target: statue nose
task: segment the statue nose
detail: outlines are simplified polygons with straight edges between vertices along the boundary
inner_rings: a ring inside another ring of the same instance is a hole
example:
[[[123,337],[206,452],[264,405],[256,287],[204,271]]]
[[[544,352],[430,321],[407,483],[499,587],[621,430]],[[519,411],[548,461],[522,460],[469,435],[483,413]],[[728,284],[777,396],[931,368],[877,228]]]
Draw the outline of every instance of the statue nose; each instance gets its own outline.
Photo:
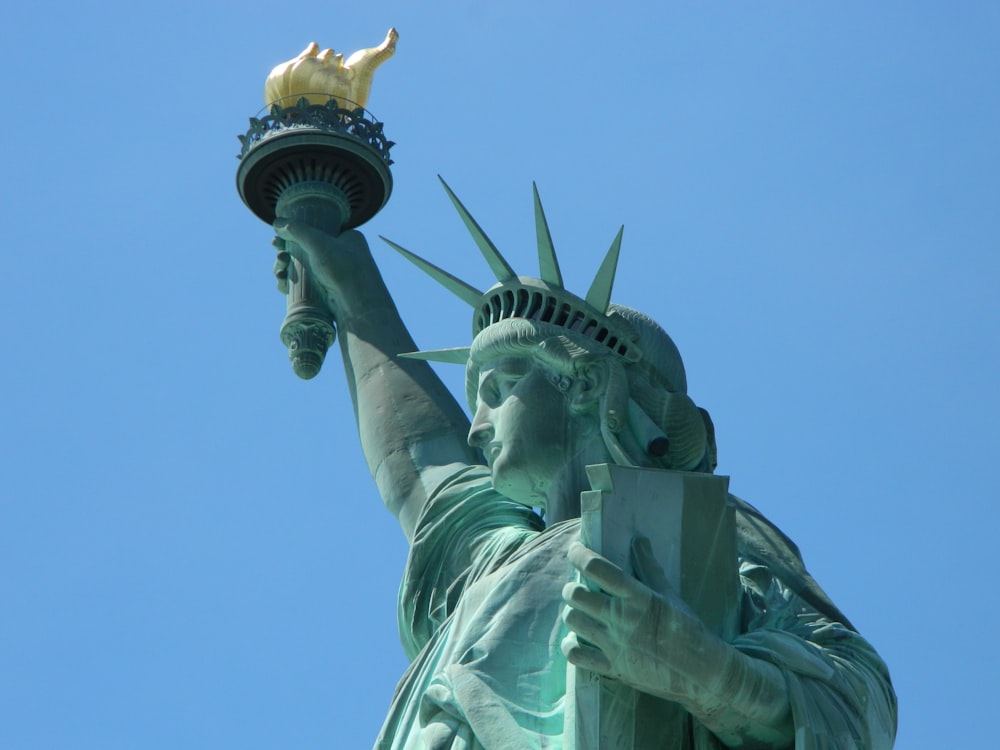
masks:
[[[470,430],[468,438],[469,445],[473,447],[482,449],[491,442],[494,434],[492,427],[485,425],[478,426],[474,425]]]
[[[480,408],[475,416],[468,435],[468,444],[472,447],[482,449],[492,441],[494,436],[494,428],[485,418]]]

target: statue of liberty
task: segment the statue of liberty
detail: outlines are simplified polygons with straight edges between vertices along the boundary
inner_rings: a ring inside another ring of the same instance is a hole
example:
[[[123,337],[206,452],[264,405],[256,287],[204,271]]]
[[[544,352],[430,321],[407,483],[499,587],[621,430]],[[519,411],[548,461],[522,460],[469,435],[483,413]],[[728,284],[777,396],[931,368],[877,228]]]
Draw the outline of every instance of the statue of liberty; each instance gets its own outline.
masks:
[[[620,231],[591,287],[582,298],[566,290],[542,208],[535,193],[540,278],[519,277],[454,194],[447,190],[498,282],[484,293],[395,244],[389,243],[474,308],[471,346],[420,353],[401,319],[362,234],[352,230],[335,236],[310,221],[277,217],[279,288],[293,258],[309,270],[335,320],[365,458],[387,509],[397,518],[411,546],[399,595],[399,628],[411,665],[400,681],[376,746],[384,749],[574,748],[564,729],[574,696],[566,690],[568,664],[680,708],[643,722],[644,740],[629,747],[857,749],[890,748],[895,734],[896,700],[885,664],[805,570],[795,545],[751,506],[730,494],[736,528],[734,635],[719,636],[677,595],[641,528],[632,541],[629,566],[617,565],[580,543],[581,492],[590,489],[586,467],[605,464],[711,475],[716,465],[715,435],[709,416],[690,399],[682,360],[671,338],[646,314],[609,302],[621,241]],[[428,365],[428,359],[464,364],[471,420]]]
[[[388,243],[473,308],[473,338],[468,346],[421,353],[409,335],[362,234],[354,229],[380,210],[391,190],[389,146],[380,125],[363,110],[374,70],[394,52],[398,34],[391,28],[382,44],[347,58],[315,44],[273,71],[264,88],[270,114],[254,119],[243,143],[237,183],[242,199],[277,232],[275,273],[289,303],[282,334],[299,377],[314,377],[337,330],[363,452],[384,504],[398,520],[410,546],[399,595],[399,629],[410,666],[400,680],[375,747],[382,750],[711,750],[724,747],[811,750],[883,750],[893,746],[897,704],[885,664],[806,571],[796,546],[753,507],[728,493],[725,477],[716,477],[716,438],[710,417],[689,398],[684,365],[671,337],[648,316],[610,301],[622,238],[620,230],[588,291],[580,297],[566,289],[537,191],[534,196],[539,278],[518,275],[451,190],[444,186],[498,283],[483,292],[392,242]],[[429,359],[465,365],[469,417],[428,364]],[[719,511],[718,533],[696,534],[699,524],[711,531],[711,507]],[[604,495],[620,503],[604,511]]]

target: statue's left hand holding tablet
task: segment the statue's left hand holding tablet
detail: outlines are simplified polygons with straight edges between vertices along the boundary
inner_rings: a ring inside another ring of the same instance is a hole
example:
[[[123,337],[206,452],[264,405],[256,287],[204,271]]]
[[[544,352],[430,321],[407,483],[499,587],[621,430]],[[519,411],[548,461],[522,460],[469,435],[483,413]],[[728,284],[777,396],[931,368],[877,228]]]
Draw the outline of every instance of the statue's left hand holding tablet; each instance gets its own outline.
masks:
[[[585,583],[568,583],[564,589],[564,620],[571,631],[562,644],[567,661],[655,696],[680,703],[730,747],[784,747],[792,742],[793,728],[785,684],[777,667],[744,655],[712,633],[674,590],[656,559],[648,540],[639,536],[632,545],[633,576],[581,544],[571,546],[568,559],[580,573]]]

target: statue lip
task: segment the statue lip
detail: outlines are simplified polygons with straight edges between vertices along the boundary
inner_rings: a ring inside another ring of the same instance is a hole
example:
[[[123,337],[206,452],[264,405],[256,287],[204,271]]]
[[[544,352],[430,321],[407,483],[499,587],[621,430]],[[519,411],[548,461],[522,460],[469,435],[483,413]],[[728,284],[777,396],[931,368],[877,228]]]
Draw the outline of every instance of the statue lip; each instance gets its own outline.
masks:
[[[499,455],[502,447],[499,442],[492,442],[483,449],[483,453],[488,467],[492,468],[493,463]]]

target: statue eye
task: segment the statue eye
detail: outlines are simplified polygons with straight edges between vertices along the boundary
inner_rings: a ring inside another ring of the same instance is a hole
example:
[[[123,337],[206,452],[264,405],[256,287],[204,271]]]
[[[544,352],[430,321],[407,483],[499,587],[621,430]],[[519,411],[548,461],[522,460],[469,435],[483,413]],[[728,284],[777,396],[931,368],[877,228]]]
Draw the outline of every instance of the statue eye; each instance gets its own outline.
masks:
[[[495,380],[495,387],[499,398],[503,399],[507,397],[520,381],[524,375],[516,374],[504,374],[499,376]]]
[[[484,403],[493,409],[503,403],[516,386],[523,376],[519,374],[500,373],[494,372],[480,385],[479,397]]]
[[[483,401],[493,408],[500,403],[500,397],[499,390],[494,383],[492,383],[482,389],[480,394]]]
[[[491,375],[480,384],[478,395],[480,401],[491,408],[497,407],[501,401],[501,397],[496,375]]]

